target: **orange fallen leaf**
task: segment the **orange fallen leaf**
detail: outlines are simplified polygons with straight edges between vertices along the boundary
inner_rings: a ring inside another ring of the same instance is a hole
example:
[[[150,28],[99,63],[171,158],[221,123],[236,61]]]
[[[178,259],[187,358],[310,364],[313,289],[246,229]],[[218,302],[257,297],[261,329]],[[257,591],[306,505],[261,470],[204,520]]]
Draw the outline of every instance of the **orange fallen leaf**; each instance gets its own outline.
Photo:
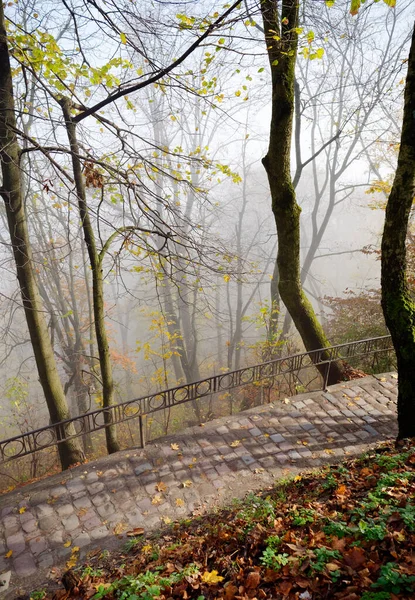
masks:
[[[347,492],[347,486],[343,484],[342,484],[335,490],[335,494],[338,496],[344,496]]]
[[[144,528],[140,527],[137,527],[132,530],[128,531],[127,531],[126,535],[128,536],[126,537],[135,537],[144,534]]]
[[[5,558],[7,559],[9,558],[13,555],[13,551],[11,550],[10,550],[5,554]]]
[[[161,492],[165,492],[167,489],[167,485],[163,482],[158,482],[155,486],[156,491]]]

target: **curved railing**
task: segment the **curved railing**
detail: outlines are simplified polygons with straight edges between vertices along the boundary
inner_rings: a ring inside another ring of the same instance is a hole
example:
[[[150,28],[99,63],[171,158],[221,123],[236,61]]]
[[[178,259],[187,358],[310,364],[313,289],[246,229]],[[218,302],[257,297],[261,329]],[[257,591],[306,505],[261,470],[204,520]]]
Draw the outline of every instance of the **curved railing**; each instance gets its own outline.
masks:
[[[230,372],[212,376],[199,381],[185,384],[156,393],[114,405],[108,408],[100,408],[67,420],[47,426],[0,441],[0,464],[52,447],[66,440],[98,431],[112,424],[116,424],[135,419],[139,420],[140,443],[142,448],[145,444],[143,417],[152,413],[214,394],[227,391],[246,385],[268,380],[274,381],[276,376],[299,372],[302,369],[319,365],[326,365],[325,375],[322,389],[326,389],[331,363],[339,359],[347,360],[372,355],[376,356],[393,353],[394,350],[390,336],[382,336],[329,347],[276,359]]]

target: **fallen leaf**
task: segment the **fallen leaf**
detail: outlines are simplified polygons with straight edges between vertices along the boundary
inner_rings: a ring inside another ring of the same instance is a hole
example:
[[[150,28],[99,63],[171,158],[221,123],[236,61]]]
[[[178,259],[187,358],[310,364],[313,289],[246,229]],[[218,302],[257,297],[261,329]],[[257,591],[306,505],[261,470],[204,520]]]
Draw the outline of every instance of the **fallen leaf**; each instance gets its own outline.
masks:
[[[365,467],[361,469],[360,474],[361,477],[366,478],[373,475],[373,471],[370,469],[366,467]]]
[[[158,482],[155,486],[156,491],[161,492],[165,492],[167,489],[167,485],[163,482]]]
[[[223,577],[218,575],[218,571],[214,570],[210,571],[212,572],[205,571],[201,577],[202,582],[208,584],[208,585],[212,585],[216,584],[220,582],[225,578]]]
[[[250,572],[247,577],[245,584],[246,589],[254,589],[258,587],[260,583],[261,578],[259,572],[255,571],[256,572]]]
[[[337,571],[339,569],[339,565],[335,563],[329,563],[331,562],[327,563],[326,564],[325,566],[328,571]]]
[[[324,452],[327,454],[334,454],[334,450],[330,449],[324,449]]]
[[[68,540],[62,545],[66,548],[70,547],[72,542],[70,541],[72,540]]]
[[[237,447],[241,444],[240,440],[236,440],[230,443],[231,448],[232,447]]]
[[[344,496],[347,492],[347,486],[343,484],[342,484],[335,490],[335,494],[338,496]]]
[[[5,558],[7,559],[9,558],[13,555],[13,551],[11,550],[10,550],[5,554]]]
[[[178,444],[176,443],[171,443],[171,445],[170,445],[172,450],[178,451],[180,448]]]
[[[27,508],[28,507],[21,507],[19,510],[19,514],[24,514],[26,512]]]
[[[234,600],[236,595],[239,591],[237,587],[234,585],[230,583],[226,584],[224,590],[225,595],[224,596],[224,600]]]
[[[183,482],[182,483],[183,488],[187,488],[192,486],[193,482],[191,480],[187,480]]]
[[[68,570],[73,568],[77,563],[78,558],[78,554],[80,549],[77,545],[72,548],[70,559],[67,561],[66,566]]]
[[[344,538],[338,539],[340,538],[333,538],[333,540],[331,546],[333,550],[337,550],[341,552],[343,552],[346,546],[346,539]]]
[[[161,519],[162,520],[164,524],[168,524],[172,523],[171,517],[170,519],[168,516],[162,516]]]
[[[145,534],[144,533],[144,528],[140,527],[137,527],[132,530],[128,531],[127,531],[126,535],[128,536],[126,537],[134,537]]]
[[[163,501],[161,496],[159,495],[155,495],[152,499],[152,504],[155,505],[161,504],[162,502]]]
[[[254,474],[259,474],[263,473],[265,469],[261,467],[259,468],[255,468],[254,470]]]
[[[120,535],[129,527],[124,523],[120,522],[116,524],[113,530],[113,533],[116,535]]]
[[[181,507],[183,507],[185,504],[184,500],[180,498],[177,498],[175,502],[176,506]]]
[[[366,562],[365,550],[360,547],[354,547],[349,550],[345,552],[343,556],[344,558],[344,562],[353,569],[357,569],[365,564]]]
[[[282,593],[285,597],[288,596],[292,588],[292,583],[288,581],[282,581],[278,586],[278,591]]]
[[[284,398],[283,401],[285,404],[289,404],[291,402],[289,398]]]

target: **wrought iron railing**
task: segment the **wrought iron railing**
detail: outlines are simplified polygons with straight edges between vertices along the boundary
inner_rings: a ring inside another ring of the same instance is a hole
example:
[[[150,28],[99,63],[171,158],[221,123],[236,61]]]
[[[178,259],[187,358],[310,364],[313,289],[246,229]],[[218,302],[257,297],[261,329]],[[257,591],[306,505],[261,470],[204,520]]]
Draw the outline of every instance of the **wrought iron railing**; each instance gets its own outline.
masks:
[[[273,383],[276,377],[290,373],[296,373],[303,369],[322,365],[326,366],[322,389],[326,388],[332,362],[341,359],[348,361],[353,358],[391,354],[394,350],[390,336],[383,336],[339,345],[276,359],[252,366],[206,378],[202,380],[167,389],[160,392],[124,402],[107,408],[101,408],[70,419],[0,441],[0,464],[52,447],[67,440],[101,430],[112,424],[117,424],[137,418],[139,422],[140,447],[145,447],[145,431],[143,418],[152,413],[218,393],[225,392],[249,384],[256,384],[266,381]]]

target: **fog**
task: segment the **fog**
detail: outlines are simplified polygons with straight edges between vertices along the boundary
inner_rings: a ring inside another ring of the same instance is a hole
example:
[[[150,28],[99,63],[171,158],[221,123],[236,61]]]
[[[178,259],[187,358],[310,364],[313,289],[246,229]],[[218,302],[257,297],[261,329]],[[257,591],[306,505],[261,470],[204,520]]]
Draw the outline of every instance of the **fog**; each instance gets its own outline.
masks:
[[[270,289],[277,252],[277,237],[267,178],[261,160],[267,151],[270,117],[270,75],[257,6],[253,3],[222,29],[161,80],[120,99],[79,123],[78,132],[83,180],[98,251],[105,249],[102,260],[105,319],[115,384],[115,403],[168,387],[262,361],[270,320]],[[95,106],[110,94],[173,62],[196,37],[177,13],[203,18],[223,9],[214,1],[183,7],[145,2],[141,11],[128,7],[128,19],[115,9],[113,26],[83,8],[82,2],[73,3],[78,26],[57,0],[35,7],[26,1],[8,9],[19,145],[24,149],[20,165],[33,262],[44,314],[58,369],[72,415],[102,406],[102,383],[94,324],[91,269],[77,202],[65,124],[56,98],[70,93],[75,106]],[[347,0],[337,0],[332,10],[311,1],[303,15],[296,78],[298,87],[291,166],[301,211],[301,259],[304,265],[304,287],[330,337],[341,342],[327,297],[342,298],[351,290],[357,295],[380,288],[379,252],[387,191],[396,161],[409,34],[415,10],[412,1],[400,2],[394,11],[382,5],[368,5],[355,17],[349,16]],[[3,439],[47,424],[50,419],[39,380],[17,280],[6,214],[2,203],[0,227],[0,435]],[[41,67],[28,67],[14,23],[23,23],[24,32],[43,31],[57,41],[59,52],[46,39],[33,41],[33,48],[42,46]],[[282,343],[279,337],[279,355],[304,348],[291,322]],[[283,329],[285,309],[281,304],[277,331]],[[370,191],[373,183],[381,181],[383,192]],[[325,53],[310,60],[309,54],[321,48]]]

